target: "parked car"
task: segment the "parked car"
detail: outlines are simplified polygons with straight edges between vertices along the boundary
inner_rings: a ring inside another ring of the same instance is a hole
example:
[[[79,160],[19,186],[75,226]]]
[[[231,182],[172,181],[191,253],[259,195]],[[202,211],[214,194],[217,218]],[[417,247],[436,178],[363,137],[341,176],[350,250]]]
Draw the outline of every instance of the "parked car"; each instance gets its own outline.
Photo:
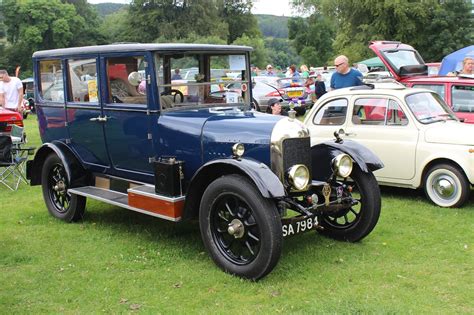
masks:
[[[41,185],[45,204],[51,215],[67,222],[83,219],[87,198],[96,199],[113,205],[175,222],[198,218],[204,246],[216,264],[225,271],[245,278],[258,279],[269,273],[279,260],[284,237],[315,229],[325,235],[341,240],[354,242],[362,239],[372,231],[378,221],[381,203],[379,189],[372,172],[383,166],[379,159],[361,145],[331,140],[311,147],[309,132],[291,110],[288,117],[264,114],[251,110],[250,47],[242,46],[187,44],[117,44],[104,46],[68,48],[35,52],[33,58],[35,72],[36,102],[40,133],[43,144],[27,167],[27,175],[33,185]],[[241,89],[213,96],[210,65],[217,63],[232,72],[240,72]],[[141,95],[113,95],[117,91],[111,88],[109,67],[119,63],[130,64],[127,82],[133,86],[144,84]],[[179,82],[187,88],[180,90],[171,80],[171,71],[182,63],[201,69],[194,82]],[[42,72],[74,72],[84,68],[98,76],[62,76],[64,81],[55,80],[55,92],[50,94],[51,84],[41,85]],[[144,77],[134,66],[144,64]]]
[[[282,107],[288,110],[291,102],[293,104],[294,108],[298,115],[304,115],[306,111],[313,103],[310,92],[305,88],[305,79],[301,78],[281,78],[274,76],[256,76],[252,78],[252,89],[255,100],[261,111],[265,112],[269,100],[273,98],[280,98]]]
[[[0,135],[7,135],[11,133],[11,128],[12,125],[16,125],[21,127],[25,126],[23,124],[23,118],[21,114],[17,112],[6,109],[0,106]]]
[[[23,86],[23,97],[28,103],[28,107],[30,111],[34,113],[35,112],[34,103],[34,79],[32,78],[27,78],[22,80]]]
[[[460,207],[468,200],[474,181],[474,125],[461,123],[439,95],[428,89],[408,88],[398,83],[374,83],[370,86],[365,86],[342,89],[328,93],[318,100],[303,122],[310,129],[312,146],[331,138],[336,131],[345,139],[357,141],[372,150],[381,159],[385,167],[374,172],[379,184],[425,190],[427,198],[437,205],[443,207]]]
[[[423,87],[428,88],[440,94],[457,116],[467,123],[474,123],[474,77],[428,76],[428,66],[424,62],[419,53],[411,46],[399,42],[387,41],[374,41],[369,46],[379,57],[396,80],[410,87]]]

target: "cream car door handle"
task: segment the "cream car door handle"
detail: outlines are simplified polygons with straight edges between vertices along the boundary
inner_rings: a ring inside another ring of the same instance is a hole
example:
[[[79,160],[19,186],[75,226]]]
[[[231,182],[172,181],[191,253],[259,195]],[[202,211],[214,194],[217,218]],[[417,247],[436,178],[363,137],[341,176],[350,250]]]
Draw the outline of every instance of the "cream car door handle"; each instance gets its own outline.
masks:
[[[356,135],[358,134],[354,133],[348,132],[350,133],[344,133],[345,136],[351,137],[358,136]]]

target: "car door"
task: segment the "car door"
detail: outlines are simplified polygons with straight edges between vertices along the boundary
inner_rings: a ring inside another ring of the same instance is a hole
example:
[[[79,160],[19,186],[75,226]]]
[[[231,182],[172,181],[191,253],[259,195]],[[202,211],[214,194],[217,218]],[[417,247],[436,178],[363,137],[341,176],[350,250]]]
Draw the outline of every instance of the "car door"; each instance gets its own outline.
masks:
[[[418,130],[413,123],[408,120],[407,116],[398,99],[388,96],[383,96],[364,95],[360,96],[354,96],[350,103],[348,111],[348,116],[350,116],[345,128],[345,138],[349,138],[358,142],[369,148],[381,159],[385,166],[381,169],[375,172],[378,180],[391,181],[408,180],[414,177],[415,173],[415,167],[416,149],[418,141]]]
[[[152,95],[154,90],[151,83],[150,58],[149,53],[142,53],[130,52],[128,53],[101,55],[101,65],[104,69],[103,84],[104,93],[103,102],[103,124],[105,131],[106,142],[114,174],[121,176],[134,177],[138,180],[149,181],[153,172],[152,165],[149,160],[154,157],[151,135],[151,122],[156,111],[148,105],[154,103]]]
[[[309,118],[310,122],[305,123],[310,130],[311,138],[311,144],[312,146],[328,140],[335,139],[334,132],[341,129],[345,129],[347,117],[347,109],[349,101],[346,97],[338,97],[329,100],[319,107],[312,117]]]
[[[99,119],[103,115],[101,106],[99,100],[100,97],[97,78],[99,77],[98,64],[96,55],[91,57],[71,58],[67,60],[67,96],[66,109],[67,123],[71,146],[84,163],[97,170],[110,167],[110,163],[105,143],[103,125],[99,123]]]

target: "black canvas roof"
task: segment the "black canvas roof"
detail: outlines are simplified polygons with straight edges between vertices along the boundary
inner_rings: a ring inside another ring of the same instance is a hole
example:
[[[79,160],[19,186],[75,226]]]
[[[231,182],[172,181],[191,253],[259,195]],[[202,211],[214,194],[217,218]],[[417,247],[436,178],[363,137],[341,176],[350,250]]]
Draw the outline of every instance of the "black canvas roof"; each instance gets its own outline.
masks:
[[[175,52],[183,52],[187,51],[200,52],[234,52],[239,53],[252,51],[254,49],[248,46],[226,45],[196,44],[192,44],[178,43],[180,44],[170,43],[153,44],[151,43],[146,44],[138,43],[120,43],[122,44],[101,45],[93,46],[77,47],[48,50],[38,51],[33,54],[34,58],[57,56],[88,54],[101,53],[139,51],[152,51]]]

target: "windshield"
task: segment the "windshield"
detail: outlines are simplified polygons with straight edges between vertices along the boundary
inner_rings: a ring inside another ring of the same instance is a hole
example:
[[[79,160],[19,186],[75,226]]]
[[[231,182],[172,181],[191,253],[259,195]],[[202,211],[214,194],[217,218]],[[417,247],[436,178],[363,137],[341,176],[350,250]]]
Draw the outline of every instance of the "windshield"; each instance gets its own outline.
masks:
[[[423,61],[417,52],[412,50],[388,50],[381,52],[384,56],[390,63],[396,72],[398,73],[401,67],[405,66],[424,65]]]
[[[178,108],[228,106],[240,105],[245,106],[250,106],[248,63],[247,54],[217,54],[195,53],[190,52],[178,54],[156,54],[155,58],[157,66],[157,81],[160,97],[160,105],[163,110]]]
[[[406,102],[411,111],[419,122],[426,124],[432,123],[440,121],[453,120],[457,120],[454,114],[449,108],[444,101],[438,94],[429,92],[419,92],[421,93],[416,93],[406,96]]]

